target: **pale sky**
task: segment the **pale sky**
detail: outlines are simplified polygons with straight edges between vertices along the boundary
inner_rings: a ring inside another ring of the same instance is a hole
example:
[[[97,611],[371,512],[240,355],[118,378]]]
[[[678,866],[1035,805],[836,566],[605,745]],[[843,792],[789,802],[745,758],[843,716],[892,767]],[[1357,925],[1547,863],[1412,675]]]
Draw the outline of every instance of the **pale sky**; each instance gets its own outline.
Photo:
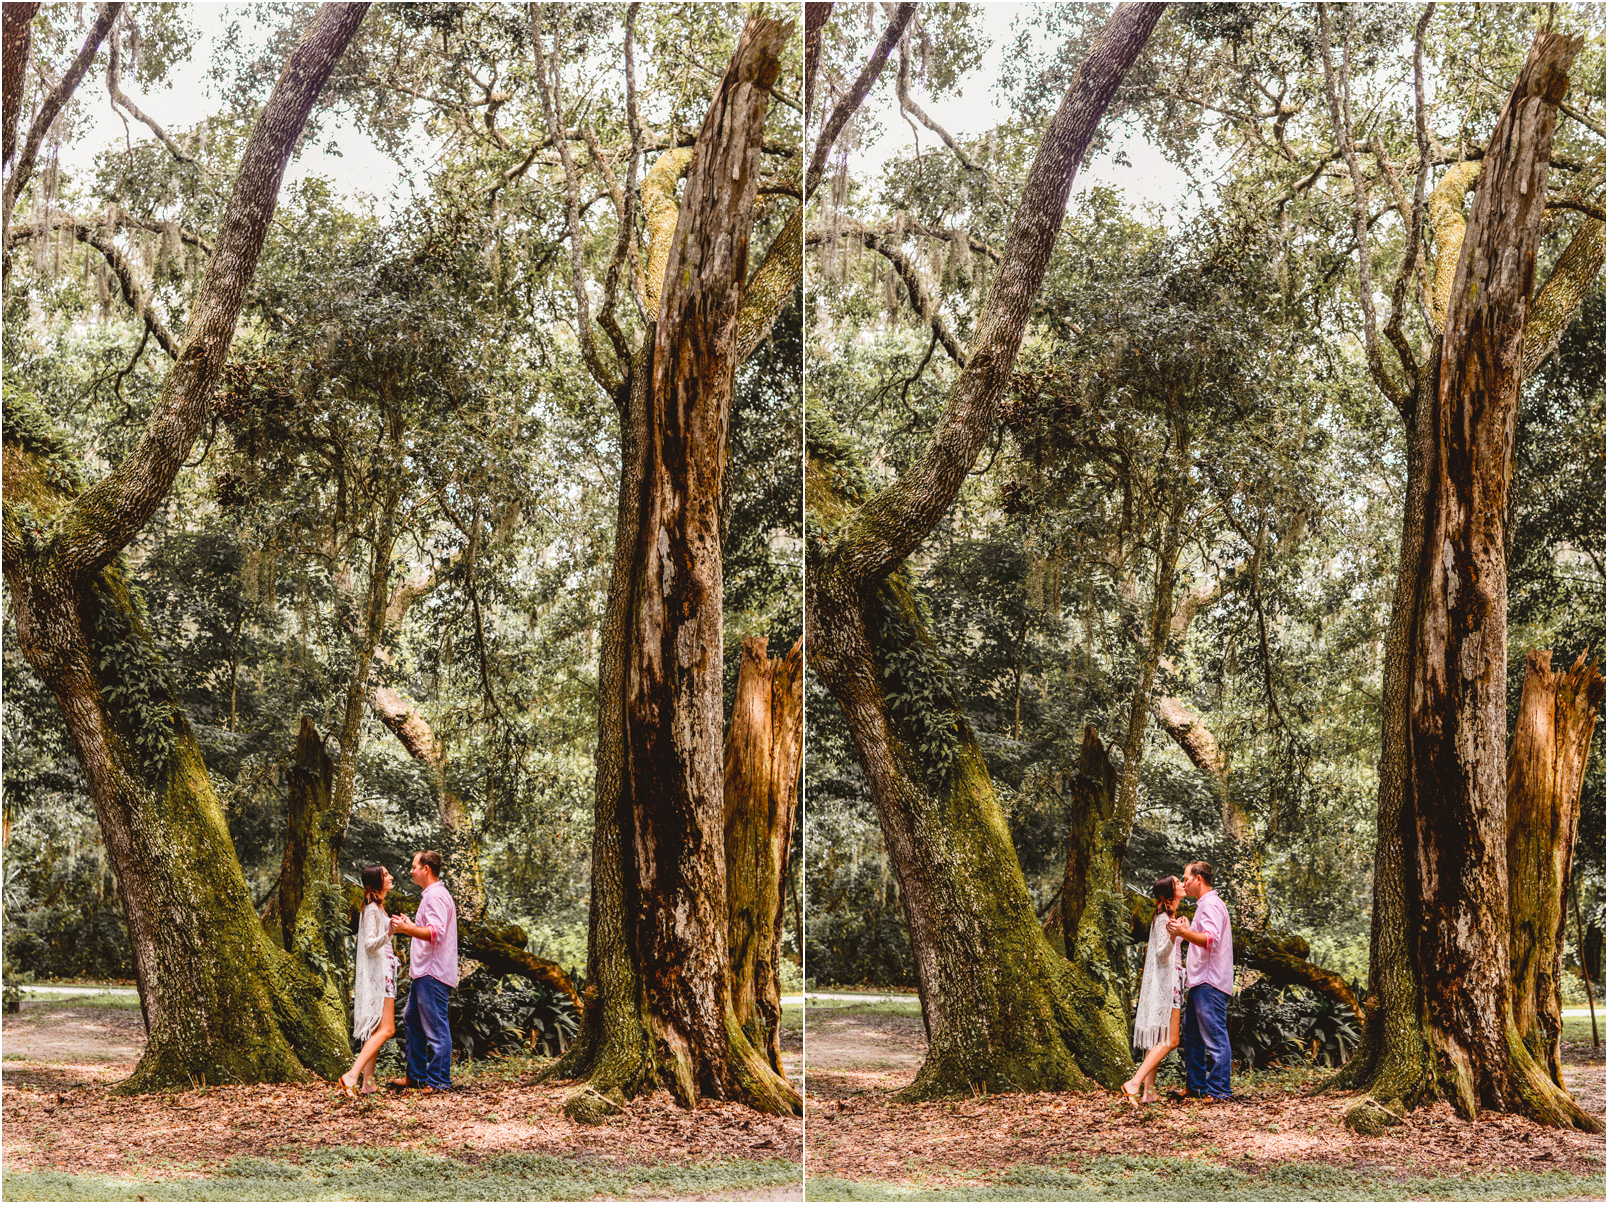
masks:
[[[409,198],[409,186],[392,161],[349,122],[327,124],[323,139],[287,169],[287,183],[313,175],[326,175],[345,198],[372,197],[381,216]],[[1005,114],[992,82],[999,77],[1002,56],[1010,41],[1013,21],[1038,6],[1018,3],[982,3],[984,30],[991,44],[980,67],[964,77],[960,96],[939,101],[915,91],[918,99],[933,118],[958,138],[997,124]],[[127,79],[124,86],[136,103],[164,127],[182,126],[218,106],[215,90],[204,77],[211,59],[213,40],[233,15],[243,15],[250,5],[194,4],[190,12],[201,33],[188,62],[175,65],[169,87],[141,95]],[[1132,166],[1116,167],[1109,153],[1081,168],[1074,192],[1103,184],[1125,193],[1132,204],[1158,207],[1169,225],[1198,204],[1198,198],[1184,199],[1189,186],[1186,177],[1139,138],[1130,136],[1120,142]],[[85,80],[78,95],[86,102],[85,127],[64,154],[65,166],[88,168],[96,153],[112,143],[124,143],[124,122],[113,112],[98,75]],[[876,170],[888,157],[910,149],[913,133],[894,112],[890,81],[885,76],[866,104],[884,109],[884,136],[855,155],[863,169]],[[415,170],[428,168],[432,148],[421,144]],[[260,36],[259,27],[251,20],[242,20],[244,37]],[[151,136],[142,125],[129,123],[134,139]],[[934,136],[922,130],[929,146]],[[340,155],[328,153],[333,144]]]
[[[961,78],[958,94],[942,100],[926,96],[913,78],[912,95],[932,119],[957,138],[982,132],[1004,120],[1006,112],[993,82],[1000,77],[1004,52],[1011,42],[1013,21],[1045,6],[1027,3],[981,3],[983,30],[990,44],[979,67]],[[1198,198],[1185,196],[1190,187],[1187,177],[1147,144],[1142,137],[1127,136],[1098,158],[1081,166],[1073,188],[1074,195],[1101,184],[1125,194],[1132,204],[1155,206],[1163,212],[1165,223],[1172,227],[1182,212],[1192,212],[1198,205]],[[853,155],[860,170],[876,174],[887,159],[913,149],[913,135],[908,123],[897,115],[890,74],[897,66],[893,61],[867,100],[867,106],[880,109],[884,135]],[[1132,166],[1118,167],[1111,161],[1119,144]],[[922,128],[922,147],[937,146],[937,137]]]
[[[205,78],[213,55],[213,42],[233,17],[241,17],[243,41],[264,37],[264,30],[244,15],[252,5],[192,4],[191,19],[199,28],[199,37],[187,62],[174,65],[166,88],[143,94],[126,75],[122,87],[141,110],[169,131],[191,125],[199,115],[216,111],[220,103],[215,86]],[[319,143],[289,165],[284,182],[288,184],[316,174],[330,178],[341,196],[373,196],[378,214],[384,215],[411,195],[394,162],[348,121],[327,123]],[[103,64],[97,64],[80,86],[76,97],[86,106],[78,136],[62,152],[64,166],[88,171],[96,154],[112,144],[122,146],[129,135],[136,142],[153,137],[147,127],[130,119],[127,131],[105,92]],[[428,166],[429,148],[423,146],[415,170]],[[339,155],[329,154],[330,145],[338,147]]]

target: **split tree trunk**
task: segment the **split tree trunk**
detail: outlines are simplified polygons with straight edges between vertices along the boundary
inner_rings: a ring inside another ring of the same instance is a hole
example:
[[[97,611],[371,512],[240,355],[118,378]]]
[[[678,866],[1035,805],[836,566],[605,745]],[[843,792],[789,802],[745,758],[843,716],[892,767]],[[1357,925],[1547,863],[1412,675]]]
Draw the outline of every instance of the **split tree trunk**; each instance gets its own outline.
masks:
[[[812,667],[840,704],[870,786],[905,910],[929,1040],[929,1051],[907,1098],[969,1093],[982,1083],[997,1091],[1088,1087],[1091,1076],[1112,1088],[1132,1071],[1125,1024],[1113,1032],[1102,1006],[1106,988],[1052,950],[1042,934],[983,757],[953,693],[948,671],[921,622],[903,565],[952,504],[964,477],[994,430],[1000,400],[1061,224],[1075,170],[1111,98],[1165,6],[1124,4],[1118,7],[1047,128],[1017,211],[1007,247],[960,374],[932,440],[911,468],[883,493],[866,499],[852,460],[824,417],[811,414],[805,488],[812,519],[806,579],[807,644]]]
[[[60,489],[65,453],[47,434],[6,424],[3,568],[13,604],[19,647],[57,699],[86,775],[124,906],[148,1032],[146,1051],[124,1089],[137,1090],[211,1082],[295,1079],[336,1073],[349,1058],[344,1017],[325,1006],[325,983],[275,947],[259,923],[205,766],[123,580],[118,557],[165,497],[206,418],[273,210],[285,165],[319,92],[366,12],[366,3],[322,7],[292,54],[248,141],[180,354],[136,450],[110,474],[76,497]]]
[[[1409,434],[1409,478],[1402,560],[1387,649],[1370,985],[1380,1000],[1359,1055],[1335,1082],[1367,1088],[1374,1099],[1412,1107],[1442,1092],[1464,1118],[1483,1108],[1522,1113],[1548,1124],[1600,1129],[1538,1065],[1513,1024],[1505,768],[1506,593],[1506,511],[1516,403],[1524,368],[1524,341],[1555,115],[1578,42],[1540,33],[1492,137],[1462,246],[1436,372],[1423,372]],[[1365,1101],[1348,1111],[1348,1122],[1366,1130],[1376,1123],[1377,1106]]]
[[[783,1074],[779,1034],[781,1015],[779,964],[785,887],[797,811],[803,720],[802,640],[782,658],[768,658],[766,638],[745,639],[725,751],[724,779],[725,839],[733,1007],[737,1023],[778,1074]]]
[[[763,124],[789,23],[751,18],[716,95],[693,154],[651,334],[616,398],[622,417],[622,478],[614,573],[603,631],[589,964],[592,976],[584,1032],[555,1074],[586,1077],[588,1086],[565,1103],[570,1116],[592,1121],[609,1109],[603,1098],[633,1094],[662,1083],[687,1107],[703,1096],[740,1100],[767,1112],[797,1113],[802,1099],[749,1041],[735,1015],[729,962],[721,708],[722,573],[719,523],[735,369],[748,344],[742,333],[755,311],[743,305]]]
[[[1567,914],[1566,897],[1578,826],[1581,788],[1596,721],[1605,698],[1603,673],[1582,653],[1569,671],[1553,672],[1550,651],[1532,651],[1527,658],[1526,674],[1507,765],[1507,862],[1510,890],[1513,1021],[1527,1049],[1560,1088],[1564,1086],[1560,1050],[1562,957]]]

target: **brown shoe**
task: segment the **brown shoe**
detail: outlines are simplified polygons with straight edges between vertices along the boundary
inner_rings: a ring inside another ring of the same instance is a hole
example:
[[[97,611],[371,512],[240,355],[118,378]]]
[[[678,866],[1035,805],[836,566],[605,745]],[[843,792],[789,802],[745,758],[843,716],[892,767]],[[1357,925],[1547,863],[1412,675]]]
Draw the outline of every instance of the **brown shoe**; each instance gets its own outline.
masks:
[[[409,1078],[405,1076],[388,1080],[385,1085],[388,1090],[398,1091],[417,1087]]]

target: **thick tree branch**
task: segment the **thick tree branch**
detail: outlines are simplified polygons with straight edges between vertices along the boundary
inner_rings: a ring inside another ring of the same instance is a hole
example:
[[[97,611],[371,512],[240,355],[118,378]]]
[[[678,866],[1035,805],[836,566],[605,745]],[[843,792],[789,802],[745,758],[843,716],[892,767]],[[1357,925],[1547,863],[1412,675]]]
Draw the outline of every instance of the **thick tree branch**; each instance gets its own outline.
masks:
[[[848,520],[832,554],[829,571],[847,586],[863,586],[883,578],[923,541],[950,504],[994,427],[1000,399],[1014,364],[1027,320],[1063,220],[1071,184],[1089,142],[1112,96],[1160,17],[1164,4],[1122,4],[1114,11],[1100,39],[1081,68],[1046,131],[1014,219],[1003,262],[995,277],[962,371],[930,443],[910,470]]]
[[[823,126],[804,179],[804,197],[806,201],[813,195],[824,173],[827,159],[835,142],[876,81],[894,48],[898,45],[916,9],[915,3],[902,3],[895,11],[886,30],[850,90],[835,106]]]
[[[37,2],[18,2],[6,4],[0,17],[0,89],[4,89],[0,108],[3,112],[3,150],[0,154],[0,165],[9,164],[16,147],[16,128],[19,117],[31,41],[31,24],[40,6]]]
[[[367,11],[367,3],[324,4],[290,57],[248,141],[220,229],[216,247],[195,303],[178,361],[170,373],[138,447],[114,471],[75,501],[46,550],[70,580],[83,580],[106,566],[143,526],[167,492],[205,420],[255,270],[289,156],[324,83]]]
[[[1545,283],[1531,301],[1525,327],[1523,375],[1527,377],[1556,349],[1564,333],[1577,314],[1586,295],[1600,280],[1604,265],[1605,225],[1601,218],[1592,218],[1582,223]]]
[[[829,2],[810,2],[805,4],[805,108],[806,126],[813,113],[814,82],[818,69],[824,27],[834,5]]]

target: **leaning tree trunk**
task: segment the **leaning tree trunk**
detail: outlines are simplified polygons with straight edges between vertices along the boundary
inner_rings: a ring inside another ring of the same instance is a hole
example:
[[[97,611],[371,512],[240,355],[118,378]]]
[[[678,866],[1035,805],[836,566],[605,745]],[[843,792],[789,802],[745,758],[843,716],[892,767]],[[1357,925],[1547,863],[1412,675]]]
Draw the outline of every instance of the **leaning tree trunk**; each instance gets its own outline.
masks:
[[[953,695],[948,671],[923,626],[902,564],[939,522],[994,429],[1000,401],[1061,224],[1076,168],[1113,94],[1161,15],[1162,5],[1120,4],[1049,122],[1015,215],[1007,246],[962,369],[932,439],[908,471],[876,497],[867,499],[842,441],[824,416],[811,413],[805,489],[811,515],[806,582],[807,643],[811,665],[841,706],[869,783],[904,905],[929,1039],[928,1056],[906,1096],[915,1098],[963,1093],[984,1082],[996,1090],[1083,1087],[1094,1077],[1113,1087],[1132,1070],[1126,1035],[1103,1022],[1103,988],[1052,950],[1042,934],[980,749]]]
[[[796,642],[785,657],[768,658],[766,637],[745,639],[725,749],[724,782],[725,846],[733,1007],[736,1019],[754,1049],[763,1051],[773,1070],[783,1075],[780,1044],[781,1007],[779,965],[784,896],[797,809],[803,722],[802,641]]]
[[[1251,817],[1234,793],[1227,757],[1199,716],[1176,697],[1158,696],[1152,707],[1160,725],[1198,769],[1207,774],[1219,806],[1223,833],[1229,854],[1227,864],[1216,872],[1225,883],[1231,883],[1238,908],[1235,927],[1236,950],[1244,932],[1266,930],[1270,920],[1260,843]]]
[[[870,598],[842,596],[811,560],[810,663],[842,707],[878,811],[905,914],[929,1042],[927,1057],[904,1098],[919,1099],[974,1092],[1084,1089],[1119,1084],[1133,1070],[1119,996],[1114,1024],[1106,980],[1056,954],[1040,930],[1008,827],[975,737],[954,697],[948,669],[931,644],[903,570],[885,578]],[[813,519],[829,521],[857,502],[848,455],[820,416],[811,414],[806,483]],[[1107,812],[1114,808],[1114,784],[1107,784]]]
[[[208,773],[123,580],[119,556],[161,503],[206,419],[276,201],[284,167],[323,85],[366,12],[367,4],[323,5],[292,53],[247,142],[181,352],[136,449],[110,473],[77,495],[63,485],[79,471],[42,421],[19,424],[7,398],[2,559],[21,651],[55,696],[87,778],[124,906],[148,1031],[147,1050],[124,1088],[133,1090],[208,1082],[305,1079],[308,1071],[333,1075],[349,1057],[343,1017],[325,1007],[325,983],[274,946],[257,919]]]
[[[487,919],[487,900],[481,863],[479,842],[468,807],[448,785],[446,749],[411,698],[389,687],[375,686],[368,699],[373,712],[402,745],[410,757],[427,768],[436,797],[438,817],[443,837],[443,878],[458,907],[460,915],[476,921]]]
[[[1550,651],[1533,651],[1528,655],[1525,679],[1507,765],[1507,862],[1510,886],[1512,994],[1513,1022],[1528,1051],[1561,1089],[1564,1085],[1560,1052],[1562,955],[1567,911],[1565,903],[1578,826],[1581,788],[1596,721],[1604,700],[1604,677],[1583,652],[1568,672],[1553,672]]]
[[[1367,1087],[1375,1100],[1398,1100],[1409,1107],[1441,1091],[1464,1118],[1483,1108],[1522,1113],[1549,1124],[1599,1128],[1538,1065],[1517,1033],[1512,1012],[1505,768],[1506,570],[1505,522],[1515,413],[1552,132],[1577,42],[1541,33],[1493,135],[1465,234],[1432,396],[1420,388],[1409,490],[1422,489],[1421,521],[1405,543],[1387,671],[1381,768],[1380,850],[1399,842],[1399,865],[1376,864],[1376,908],[1370,982],[1380,991],[1377,1028],[1369,1034],[1356,1072],[1338,1081]],[[1373,1107],[1365,1102],[1347,1116],[1367,1128]]]
[[[582,1038],[555,1074],[584,1076],[589,1084],[565,1104],[570,1115],[589,1121],[608,1109],[603,1097],[637,1093],[662,1082],[684,1106],[703,1096],[741,1100],[766,1112],[798,1112],[800,1095],[748,1041],[734,1010],[728,953],[721,698],[722,581],[719,522],[735,369],[746,349],[743,299],[764,117],[790,23],[751,19],[717,92],[693,155],[650,335],[621,394],[623,461],[614,575],[603,633],[589,965],[593,979]]]
[[[350,1060],[340,1002],[329,982],[274,945],[258,921],[211,779],[127,587],[120,564],[99,573],[79,597],[62,599],[31,578],[11,583],[19,643],[57,698],[85,773],[123,906],[147,1032],[145,1051],[122,1092],[240,1082],[306,1079],[309,1071],[330,1079]],[[6,508],[44,511],[50,491],[37,447],[27,452],[10,442],[16,412],[8,405],[5,453]]]

